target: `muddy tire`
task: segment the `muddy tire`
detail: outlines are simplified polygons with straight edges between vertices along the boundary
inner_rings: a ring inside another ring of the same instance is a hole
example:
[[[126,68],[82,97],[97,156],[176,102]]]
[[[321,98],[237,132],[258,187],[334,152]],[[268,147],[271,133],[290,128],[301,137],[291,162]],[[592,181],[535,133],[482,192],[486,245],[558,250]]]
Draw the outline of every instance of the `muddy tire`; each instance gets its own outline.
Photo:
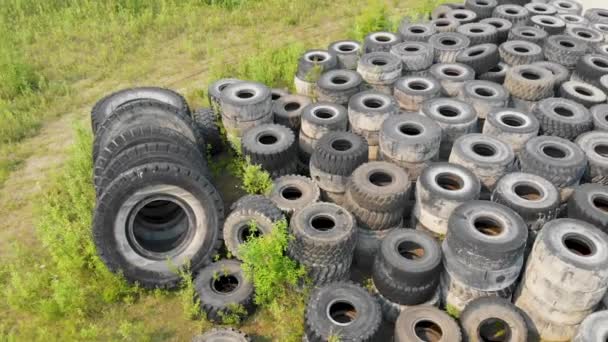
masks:
[[[273,102],[273,111],[275,123],[291,128],[295,132],[299,132],[300,129],[302,112],[305,107],[312,103],[312,99],[308,97],[300,95],[286,95]]]
[[[223,141],[221,133],[217,123],[218,117],[210,108],[203,108],[197,110],[192,113],[192,117],[196,128],[198,129],[206,144],[205,146],[201,146],[201,150],[206,151],[212,155],[216,155],[222,152],[223,148]]]
[[[394,96],[399,104],[400,108],[406,111],[418,111],[423,102],[441,96],[441,85],[434,78],[428,77],[420,77],[406,76],[396,81],[394,87]]]
[[[391,211],[401,209],[405,204],[409,196],[410,182],[408,175],[404,170],[393,164],[386,162],[370,162],[361,165],[352,173],[348,187],[354,201],[366,209],[380,211]]]
[[[363,79],[357,72],[350,70],[330,70],[321,75],[316,84],[316,89],[317,101],[333,102],[342,105],[347,105],[351,96],[352,96],[359,92],[362,85]]]
[[[456,58],[456,62],[467,65],[474,69],[477,75],[483,74],[499,64],[500,58],[497,45],[491,43],[486,44],[481,44],[469,47],[461,52],[459,54]]]
[[[463,101],[472,105],[475,109],[479,119],[485,119],[488,113],[495,108],[499,108],[508,107],[510,96],[507,90],[500,84],[492,82],[479,80],[476,80],[465,83],[460,97]]]
[[[296,77],[304,81],[311,82],[316,82],[319,76],[324,72],[331,70],[336,69],[338,64],[336,56],[325,50],[308,50],[300,57],[296,74]]]
[[[568,203],[568,217],[577,219],[588,222],[607,233],[608,233],[608,213],[606,209],[608,204],[608,186],[603,186],[592,184],[585,184],[576,188]]]
[[[402,62],[404,72],[425,70],[431,67],[433,63],[434,53],[432,46],[425,42],[413,42],[409,41],[395,45],[391,48],[390,53],[398,57]]]
[[[337,65],[339,69],[356,70],[359,58],[361,54],[362,48],[361,43],[351,40],[343,40],[334,42],[329,45],[328,50],[330,54],[334,54],[337,58]]]
[[[391,32],[372,32],[367,35],[364,39],[363,46],[364,53],[377,52],[389,52],[394,45],[399,44],[402,40],[400,36],[395,34]]]
[[[277,207],[283,211],[286,215],[291,215],[295,212],[304,208],[311,204],[320,201],[320,189],[311,178],[298,175],[288,175],[279,178],[274,181],[272,191],[269,196],[271,200],[275,203]]]
[[[470,41],[470,46],[473,46],[483,44],[497,44],[497,37],[498,33],[496,28],[492,25],[483,23],[475,22],[461,25],[457,28],[457,32],[467,37]]]
[[[501,108],[490,111],[483,126],[483,134],[494,137],[505,142],[511,146],[516,154],[525,146],[525,144],[528,140],[538,135],[540,127],[539,123],[535,116],[528,114],[523,111],[514,110],[506,108]]]
[[[460,328],[454,319],[444,312],[434,307],[428,306],[415,306],[401,312],[395,324],[394,342],[406,342],[418,340],[421,335],[431,340],[437,337],[438,329],[441,333],[441,338],[450,341],[458,342],[462,341],[462,337]]]
[[[471,45],[470,39],[462,34],[455,32],[445,32],[436,34],[430,37],[429,43],[433,48],[435,52],[434,59],[435,63],[455,63],[457,55]]]
[[[521,65],[512,67],[508,71],[504,83],[504,87],[508,90],[513,97],[529,101],[538,101],[553,95],[554,85],[554,76],[550,71],[544,68],[528,65]]]
[[[284,126],[277,124],[267,124],[254,127],[246,131],[241,139],[241,150],[244,156],[252,164],[259,165],[264,169],[270,172],[284,168],[284,166],[294,163],[296,159],[296,149],[295,136],[292,130]]]
[[[419,41],[420,42],[427,42],[431,36],[437,33],[436,32],[434,26],[426,23],[403,23],[398,29],[402,41],[407,42]]]
[[[222,114],[221,105],[221,95],[222,91],[230,85],[236,83],[240,82],[242,81],[237,79],[231,78],[224,78],[216,81],[210,84],[209,85],[207,90],[208,100],[211,107],[214,112],[220,115]]]
[[[530,16],[529,11],[525,8],[521,6],[513,4],[503,4],[505,5],[500,5],[495,8],[491,16],[497,18],[505,19],[509,21],[513,24],[513,27],[524,25],[526,24]]]
[[[230,85],[223,90],[221,94],[221,101],[222,115],[227,118],[236,121],[255,121],[272,114],[272,100],[270,88],[260,83],[254,82],[243,82],[235,83]]]
[[[562,98],[550,98],[540,101],[533,111],[535,115],[540,123],[541,133],[544,135],[561,137],[565,139],[572,140],[581,134],[591,130],[593,124],[591,115],[588,109],[582,105],[574,101]]]
[[[442,91],[448,96],[453,97],[459,96],[461,94],[464,84],[475,79],[475,70],[469,66],[459,63],[446,63],[444,64],[435,64],[429,69],[430,76],[439,81],[442,87]]]
[[[460,317],[460,322],[462,326],[465,339],[472,342],[478,342],[498,337],[505,333],[509,336],[510,341],[517,342],[523,342],[527,341],[528,331],[525,321],[518,308],[505,299],[497,297],[484,297],[470,302],[465,308]]]
[[[312,139],[317,140],[330,131],[346,131],[348,124],[348,116],[346,108],[340,105],[328,102],[317,102],[308,105],[302,110],[301,125],[301,133]]]
[[[352,132],[365,138],[370,146],[377,146],[379,142],[379,133],[382,123],[388,117],[399,114],[399,106],[394,97],[373,90],[358,93],[351,98],[348,104],[348,118]]]
[[[537,45],[541,45],[548,36],[547,32],[540,28],[532,26],[519,26],[512,29],[509,33],[508,40],[515,40],[528,41]]]
[[[605,150],[608,149],[608,132],[592,131],[581,135],[576,139],[576,143],[586,154],[588,162],[588,166],[584,176],[584,180],[591,183],[595,183],[604,185],[608,185],[608,157]]]
[[[489,24],[493,26],[497,29],[497,45],[501,44],[508,39],[508,35],[510,31],[513,27],[513,23],[510,21],[502,18],[490,17],[481,20],[480,23],[484,23]]]
[[[520,40],[512,40],[502,43],[499,47],[499,52],[501,59],[501,61],[511,66],[530,64],[543,60],[543,49],[538,45],[528,41]]]
[[[573,69],[581,58],[586,54],[587,49],[586,44],[572,37],[564,35],[554,35],[547,38],[543,46],[543,51],[547,61],[554,62],[562,65],[569,69]]]

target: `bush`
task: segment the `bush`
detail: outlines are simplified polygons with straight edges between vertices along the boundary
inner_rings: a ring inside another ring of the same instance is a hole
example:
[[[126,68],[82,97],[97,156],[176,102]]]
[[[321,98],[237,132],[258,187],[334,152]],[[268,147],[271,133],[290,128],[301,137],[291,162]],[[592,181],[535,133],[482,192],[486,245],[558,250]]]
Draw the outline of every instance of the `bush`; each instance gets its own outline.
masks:
[[[395,23],[390,19],[388,10],[385,3],[377,0],[371,0],[361,14],[356,17],[353,26],[349,35],[351,39],[362,41],[368,33],[379,31],[395,31]]]
[[[242,187],[247,193],[252,194],[261,194],[268,195],[272,190],[273,183],[270,175],[267,171],[263,170],[260,165],[254,165],[247,162],[243,163],[242,182]]]

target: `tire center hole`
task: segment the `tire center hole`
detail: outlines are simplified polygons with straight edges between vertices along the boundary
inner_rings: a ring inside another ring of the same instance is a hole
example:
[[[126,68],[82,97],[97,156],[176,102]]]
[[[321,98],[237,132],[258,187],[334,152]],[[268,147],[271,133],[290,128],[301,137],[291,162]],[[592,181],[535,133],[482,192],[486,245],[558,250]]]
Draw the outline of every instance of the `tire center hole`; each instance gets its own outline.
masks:
[[[436,20],[434,24],[437,27],[446,27],[450,25],[450,22],[445,20]]]
[[[263,133],[265,134],[261,134],[258,138],[258,142],[264,145],[272,145],[278,142],[278,138],[274,135],[273,134]]]
[[[454,77],[458,77],[462,75],[462,73],[460,70],[451,68],[447,68],[443,70],[443,74],[449,76]]]
[[[187,236],[190,229],[190,225],[186,213],[182,207],[173,201],[165,200],[156,200],[148,203],[136,212],[133,222],[132,229],[132,236],[137,244],[144,252],[159,253],[168,253],[180,246]]]
[[[363,101],[363,105],[368,108],[372,108],[376,109],[381,107],[385,104],[384,103],[382,100],[378,99],[366,99]]]
[[[384,35],[377,35],[376,37],[375,35],[375,40],[379,42],[389,42],[391,41],[391,37]]]
[[[594,198],[593,198],[592,202],[594,206],[595,207],[600,210],[608,214],[608,197],[598,196]]]
[[[250,239],[253,239],[261,236],[262,235],[260,231],[255,224],[256,223],[250,222],[252,223],[246,223],[242,225],[239,229],[238,240],[239,243],[244,243]]]
[[[441,340],[443,336],[443,332],[440,326],[434,322],[429,320],[421,320],[414,325],[414,331],[417,337],[421,340],[427,342],[437,342]]]
[[[505,228],[496,220],[492,218],[486,217],[479,217],[474,220],[474,227],[481,233],[488,236],[496,236],[502,234]]]
[[[473,33],[481,33],[485,32],[485,31],[479,28],[474,28],[470,29],[470,32]]]
[[[292,186],[290,186],[283,189],[282,189],[281,193],[281,197],[288,200],[297,200],[301,198],[303,194],[301,190],[296,187]]]
[[[574,112],[570,109],[562,106],[557,106],[556,108],[555,106],[554,112],[558,115],[565,117],[572,117],[574,116]]]
[[[532,31],[525,31],[521,32],[522,37],[523,36],[530,37],[534,37],[537,35]]]
[[[311,219],[311,227],[319,231],[328,231],[334,228],[335,228],[335,223],[334,219],[328,216],[323,215],[319,215],[314,217]]]
[[[429,85],[423,82],[417,81],[413,81],[415,82],[412,82],[407,85],[409,89],[420,91],[427,90],[429,87]]]
[[[517,46],[513,48],[513,50],[519,53],[528,53],[531,51],[528,48],[520,46]]]
[[[443,173],[438,175],[437,175],[435,180],[438,185],[442,188],[446,190],[453,191],[461,190],[464,186],[464,180],[459,176],[455,174],[449,173]]]
[[[358,313],[356,309],[352,303],[344,301],[338,301],[331,304],[328,309],[328,314],[331,321],[336,324],[343,326],[351,324],[357,317]]]
[[[327,57],[321,54],[312,54],[308,56],[309,61],[316,63],[325,61]]]
[[[593,36],[589,33],[584,31],[579,31],[576,33],[579,37],[583,38],[587,38],[587,39],[592,37]]]
[[[404,258],[410,260],[419,260],[425,255],[425,251],[423,247],[417,243],[412,241],[403,241],[398,244],[397,248],[397,252]]]
[[[543,153],[548,156],[555,159],[562,159],[566,157],[567,153],[562,149],[556,146],[547,146],[543,148],[542,149]]]
[[[455,117],[462,113],[461,112],[458,108],[451,106],[440,106],[438,109],[438,113],[446,117]]]
[[[237,278],[232,275],[221,275],[212,281],[212,286],[213,290],[219,293],[226,294],[231,293],[238,288],[239,282]]]
[[[371,62],[372,65],[381,66],[387,65],[389,63],[384,59],[375,59],[371,60]]]
[[[375,171],[370,174],[368,178],[370,183],[371,183],[379,187],[382,187],[387,186],[393,183],[393,176],[385,172],[379,171]]]
[[[346,45],[339,45],[337,49],[342,52],[351,52],[355,50],[356,49],[355,46],[353,46],[349,44],[344,44]]]
[[[339,151],[346,151],[350,150],[353,146],[351,142],[347,140],[343,139],[338,139],[334,141],[331,144],[332,149]]]
[[[420,50],[420,48],[415,46],[406,46],[404,49],[404,51],[411,52],[416,52]]]
[[[421,127],[412,123],[407,123],[400,125],[398,129],[403,134],[409,136],[416,136],[421,134],[423,130]]]
[[[505,342],[511,340],[511,330],[508,324],[504,321],[498,318],[490,318],[481,322],[478,328],[478,332],[479,340],[483,342]]]
[[[559,41],[558,44],[564,47],[569,48],[573,48],[575,46],[572,42],[566,41]]]
[[[469,17],[466,14],[462,13],[456,13],[454,16],[455,18],[460,19],[466,19]]]
[[[349,80],[345,77],[341,76],[336,76],[332,78],[331,81],[334,84],[346,84],[348,81]]]
[[[496,154],[496,150],[493,146],[483,143],[474,143],[472,147],[473,152],[474,152],[478,155],[485,157],[490,157],[495,155]]]
[[[313,115],[318,118],[323,119],[329,119],[333,118],[336,114],[336,113],[328,109],[322,108],[320,108],[313,111]]]
[[[514,191],[517,196],[526,200],[531,201],[536,201],[540,200],[543,196],[541,190],[529,184],[519,184],[514,187]]]
[[[564,236],[562,242],[565,247],[572,253],[576,255],[581,256],[587,257],[593,255],[596,250],[595,244],[586,237],[582,235],[575,233],[571,233]]]
[[[574,87],[575,92],[576,92],[581,95],[586,96],[592,96],[593,94],[590,90],[581,86],[576,86],[578,87]]]
[[[483,54],[484,50],[482,49],[476,49],[474,50],[470,50],[468,54],[469,57],[472,57],[477,56]]]
[[[530,80],[539,80],[541,77],[538,73],[529,71],[525,71],[520,75],[524,78]]]
[[[284,109],[287,111],[292,112],[290,111],[295,111],[301,108],[301,107],[300,103],[294,102],[289,102],[285,104]]]
[[[478,95],[484,97],[491,97],[496,95],[495,91],[489,88],[477,88],[473,91]]]
[[[457,44],[456,40],[448,38],[440,41],[442,45],[448,46],[452,46]]]
[[[505,125],[513,127],[520,127],[524,125],[525,121],[521,118],[514,115],[506,115],[501,118],[501,120]]]
[[[255,94],[255,92],[251,90],[240,90],[238,91],[237,91],[236,95],[238,98],[245,99],[252,98]]]
[[[608,145],[604,144],[599,144],[594,147],[594,151],[599,155],[605,158],[608,158]]]
[[[606,60],[594,59],[593,58],[592,62],[594,65],[600,68],[608,68],[608,62]]]
[[[508,14],[515,15],[520,13],[514,9],[507,9],[504,11]]]
[[[271,99],[274,101],[275,101],[281,98],[282,96],[281,94],[273,92],[271,95]]]

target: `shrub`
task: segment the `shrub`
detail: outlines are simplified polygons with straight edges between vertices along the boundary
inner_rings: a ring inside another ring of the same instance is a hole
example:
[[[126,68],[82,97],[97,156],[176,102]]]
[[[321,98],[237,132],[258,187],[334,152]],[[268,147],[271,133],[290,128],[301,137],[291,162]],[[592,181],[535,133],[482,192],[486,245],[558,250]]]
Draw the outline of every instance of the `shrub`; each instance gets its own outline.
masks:
[[[273,183],[269,173],[262,169],[260,165],[255,165],[245,162],[243,166],[242,179],[242,187],[247,193],[252,194],[262,194],[266,195],[271,192]]]
[[[362,41],[367,34],[378,31],[395,31],[395,25],[389,16],[389,12],[385,3],[377,0],[370,0],[364,10],[355,19],[353,26],[349,35],[354,40]]]

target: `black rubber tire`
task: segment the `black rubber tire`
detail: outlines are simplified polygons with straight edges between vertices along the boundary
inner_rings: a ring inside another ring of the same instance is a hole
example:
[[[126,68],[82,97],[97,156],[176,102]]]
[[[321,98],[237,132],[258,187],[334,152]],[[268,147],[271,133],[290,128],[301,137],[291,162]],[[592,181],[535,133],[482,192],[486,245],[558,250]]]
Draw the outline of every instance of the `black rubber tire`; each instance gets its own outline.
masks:
[[[93,160],[95,160],[103,150],[107,147],[112,140],[120,136],[125,132],[138,126],[154,123],[163,127],[171,128],[187,137],[194,143],[200,146],[205,146],[204,140],[197,129],[194,128],[194,123],[189,113],[186,114],[175,107],[156,100],[142,100],[124,105],[112,112],[97,129],[93,145]]]
[[[295,212],[304,208],[320,200],[320,189],[313,180],[307,177],[299,175],[288,175],[279,178],[274,181],[272,190],[269,196],[276,206],[286,214],[291,215]]]
[[[497,44],[500,44],[504,42],[508,39],[508,35],[513,26],[512,22],[506,19],[493,17],[489,17],[480,21],[480,23],[484,23],[489,24],[493,26],[497,29]]]
[[[558,90],[562,83],[566,82],[570,77],[570,72],[567,68],[560,64],[554,62],[544,61],[536,62],[531,64],[534,66],[539,66],[551,71],[554,77],[554,94],[556,89]]]
[[[195,126],[207,145],[201,147],[202,150],[206,151],[212,155],[216,155],[222,152],[223,148],[223,141],[221,133],[217,123],[218,117],[211,108],[203,108],[195,110],[192,114]]]
[[[393,45],[394,46],[402,41],[402,37],[391,32],[373,32],[368,34],[364,39],[363,45],[363,49],[364,53],[377,52],[389,52]]]
[[[506,4],[502,5],[498,5],[494,10],[491,17],[494,17],[508,20],[515,26],[525,25],[530,17],[529,11],[525,8],[521,6],[512,4]]]
[[[458,342],[462,341],[462,336],[460,328],[455,320],[446,313],[437,308],[430,306],[414,306],[401,312],[395,324],[394,342],[405,342],[418,341],[422,335],[429,341],[437,339],[453,342]],[[441,332],[440,338],[436,330],[438,327]]]
[[[483,74],[499,64],[500,58],[497,45],[493,44],[480,44],[475,46],[472,46],[460,52],[456,58],[456,62],[467,65],[474,69],[477,75]]]
[[[362,55],[357,66],[357,71],[368,84],[375,85],[391,85],[402,75],[402,62],[398,57],[388,52],[373,52]]]
[[[608,233],[608,186],[595,184],[584,184],[576,188],[568,203],[568,217],[588,222],[607,233]]]
[[[201,309],[206,315],[206,319],[212,322],[222,324],[224,315],[237,315],[241,320],[254,312],[254,287],[252,282],[246,278],[241,268],[241,262],[236,260],[224,259],[213,263],[199,270],[194,282],[194,287],[199,300],[200,300]],[[245,312],[235,312],[230,308],[234,306],[244,309]],[[227,285],[222,283],[227,281]]]
[[[350,278],[350,272],[352,261],[350,259],[343,262],[339,262],[326,264],[307,264],[306,261],[299,260],[299,255],[292,254],[288,249],[287,255],[301,264],[306,270],[308,279],[313,287],[317,287],[341,281],[348,281]]]
[[[594,130],[604,131],[608,131],[608,104],[601,104],[592,107],[591,110],[594,126]]]
[[[174,288],[180,283],[181,277],[174,269],[187,266],[188,262],[191,269],[198,269],[211,262],[220,246],[224,214],[224,205],[219,193],[208,180],[197,171],[184,167],[166,163],[150,163],[127,171],[118,176],[107,188],[97,202],[95,210],[92,231],[93,240],[100,258],[112,272],[119,273],[128,281],[146,288]],[[169,264],[166,256],[155,259],[143,256],[129,243],[131,239],[127,237],[129,229],[124,224],[134,207],[150,200],[155,194],[160,197],[170,195],[174,200],[183,201],[183,196],[187,196],[189,203],[179,203],[194,213],[197,224],[194,235],[183,241],[183,248],[172,257],[173,262]],[[180,264],[175,260],[184,260]]]
[[[155,87],[142,87],[125,89],[113,93],[106,96],[97,102],[92,109],[91,114],[92,130],[95,135],[99,127],[105,120],[111,114],[116,110],[126,105],[136,102],[148,100],[155,100],[172,106],[183,115],[190,115],[190,110],[186,101],[183,96],[173,90]]]
[[[554,91],[554,83],[555,79],[552,73],[545,68],[529,65],[518,65],[509,69],[504,82],[504,86],[510,93],[514,97],[529,101],[537,101],[552,96]]]
[[[274,224],[275,220],[268,216],[264,211],[257,208],[239,207],[231,212],[226,218],[223,227],[223,237],[226,249],[232,257],[240,259],[240,255],[239,251],[240,245],[252,238],[262,235],[269,234],[274,228]],[[255,229],[251,228],[255,225]]]
[[[415,112],[418,111],[423,102],[442,95],[442,89],[440,83],[432,77],[426,77],[406,76],[397,80],[394,85],[394,97],[397,101],[401,109],[405,111]]]
[[[347,105],[350,97],[354,95],[360,91],[363,81],[362,77],[356,71],[350,70],[337,69],[325,72],[321,75],[316,84],[316,97],[317,101],[333,102],[343,105]]]
[[[607,99],[607,95],[600,89],[590,84],[576,81],[566,81],[560,86],[559,93],[561,97],[575,101],[588,108],[590,108],[596,105],[605,103]]]
[[[519,309],[506,299],[498,297],[482,297],[469,302],[461,314],[459,318],[465,340],[472,342],[478,342],[500,338],[506,334],[511,342],[526,342],[528,337],[528,329],[525,321]]]
[[[519,162],[521,171],[538,175],[545,178],[553,183],[558,189],[578,184],[585,171],[587,162],[584,152],[575,144],[565,139],[551,136],[541,136],[529,139],[519,157]],[[565,156],[562,158],[555,158],[560,156]]]
[[[507,206],[519,214],[531,230],[539,230],[547,222],[557,218],[560,206],[560,195],[558,190],[552,183],[540,176],[532,174],[520,172],[513,172],[500,179],[491,197],[492,201]]]
[[[325,50],[308,50],[299,59],[296,75],[299,79],[311,82],[316,82],[317,78],[325,71],[336,69],[338,64],[336,56]]]
[[[527,226],[520,216],[513,210],[501,204],[488,201],[470,201],[456,208],[449,219],[449,228],[444,243],[454,254],[455,258],[463,264],[478,269],[497,270],[512,266],[523,256],[528,234]]]
[[[445,32],[436,34],[430,37],[429,44],[434,48],[434,59],[435,63],[454,63],[456,60],[456,56],[470,45],[470,41],[468,37],[456,32]]]
[[[316,102],[308,105],[302,110],[301,117],[301,130],[300,135],[304,134],[308,137],[314,140],[318,140],[329,131],[346,131],[348,126],[348,115],[347,110],[344,106],[328,102]]]
[[[348,190],[351,194],[354,201],[364,208],[377,211],[392,211],[400,209],[404,206],[409,197],[410,184],[410,180],[407,173],[401,168],[391,163],[378,161],[363,164],[356,169],[354,171],[349,179]]]
[[[331,43],[328,48],[328,52],[336,56],[337,58],[337,68],[342,69],[355,70],[360,56],[362,52],[362,46],[360,42],[352,40],[342,40]]]
[[[507,72],[510,67],[506,64],[500,61],[496,66],[490,69],[486,72],[482,74],[478,75],[478,79],[488,81],[495,83],[502,84],[504,81]]]
[[[365,138],[370,146],[377,146],[379,139],[379,132],[382,122],[387,118],[393,115],[397,115],[400,111],[399,105],[394,97],[380,92],[371,90],[361,92],[350,98],[348,105],[348,114],[350,126],[350,130],[354,133],[360,135]]]
[[[578,80],[600,87],[600,78],[604,75],[608,74],[608,56],[597,54],[586,54],[580,61],[577,65],[574,72],[573,79],[575,76]]]
[[[604,43],[604,35],[599,31],[593,28],[589,27],[573,26],[571,25],[566,27],[564,33],[588,45],[588,50],[593,50],[592,46],[598,45]]]
[[[442,95],[451,97],[455,97],[459,95],[465,82],[475,80],[475,70],[469,66],[459,63],[439,63],[431,66],[429,70],[430,77],[432,77],[439,81],[442,87]]]
[[[498,4],[498,0],[465,0],[465,8],[474,12],[477,14],[477,19],[480,20],[491,17],[494,9]]]
[[[264,124],[252,128],[246,131],[241,139],[241,150],[244,157],[252,164],[261,165],[263,169],[270,171],[278,170],[294,162],[297,156],[296,152],[297,148],[294,131],[284,126],[277,124]]]
[[[261,214],[268,218],[273,222],[278,221],[284,218],[284,216],[280,209],[271,199],[263,195],[245,195],[233,203],[230,207],[230,212],[235,211],[240,209],[247,210],[252,210]]]
[[[587,45],[584,43],[572,37],[565,35],[554,35],[548,37],[545,41],[543,48],[544,56],[547,61],[554,62],[562,65],[569,69],[573,69],[579,61],[587,52]]]
[[[398,57],[402,61],[403,67],[403,72],[426,70],[433,64],[434,54],[433,48],[427,42],[411,42],[407,41],[396,45],[391,48],[390,53]]]
[[[327,341],[333,336],[339,336],[340,340],[365,342],[374,340],[379,330],[382,319],[380,306],[372,295],[361,287],[349,282],[336,282],[316,289],[312,292],[306,308],[305,317],[305,335],[309,342],[320,342]],[[356,318],[351,317],[352,311],[356,314]]]
[[[539,122],[535,116],[526,112],[508,108],[497,108],[489,113],[484,123],[482,133],[502,140],[511,146],[516,154],[522,149],[526,141],[533,137],[538,135],[540,128]]]
[[[228,341],[233,342],[251,342],[251,339],[245,334],[233,328],[214,328],[203,334],[193,337],[192,342],[224,342]]]
[[[222,91],[220,100],[222,111],[222,116],[234,121],[246,121],[246,122],[259,120],[272,114],[272,96],[270,88],[263,84],[256,82],[248,82],[242,81],[231,84]]]
[[[411,229],[396,229],[387,235],[383,240],[376,256],[375,266],[372,271],[372,276],[375,286],[382,295],[392,301],[404,305],[415,305],[423,303],[429,300],[435,292],[439,283],[439,275],[442,270],[442,254],[440,246],[433,237],[423,232]]]
[[[422,115],[416,114],[402,114],[389,117],[383,122],[380,134],[380,149],[382,156],[391,160],[395,160],[411,162],[420,162],[429,160],[435,157],[439,150],[441,139],[441,127],[431,119]]]
[[[588,109],[582,105],[574,101],[562,98],[548,98],[539,102],[534,108],[533,112],[539,121],[541,129],[541,134],[546,135],[557,136],[565,139],[572,140],[581,134],[592,129],[593,125],[592,117]]]
[[[312,265],[326,265],[342,263],[351,263],[356,241],[356,223],[354,218],[347,210],[333,203],[320,202],[311,204],[295,213],[290,220],[290,233],[294,236],[289,242],[289,253],[296,256],[301,263]]]
[[[160,141],[156,143],[147,143],[139,144],[123,150],[112,158],[106,163],[106,159],[98,158],[95,164],[94,180],[97,196],[101,195],[106,187],[117,177],[123,172],[141,165],[156,162],[165,162],[183,166],[197,170],[209,179],[211,179],[206,160],[202,156],[199,150],[195,148],[192,144],[178,144],[174,142],[166,142]]]
[[[529,21],[529,25],[540,29],[544,31],[549,35],[555,35],[562,34],[566,28],[566,22],[560,18],[552,15],[533,15]]]
[[[493,25],[484,23],[475,22],[461,25],[457,28],[457,32],[469,38],[470,42],[470,46],[473,46],[481,44],[496,44],[498,34],[497,30]]]
[[[538,45],[542,45],[544,41],[548,36],[547,32],[539,28],[532,26],[518,26],[510,30],[508,36],[508,40],[513,40],[528,41]]]
[[[543,60],[543,49],[538,45],[528,41],[518,40],[510,40],[503,43],[499,46],[499,52],[502,62],[503,62],[511,66],[529,64]]]
[[[368,145],[365,139],[355,134],[347,132],[329,132],[317,141],[310,163],[318,169],[330,174],[348,176],[359,166],[368,161]]]
[[[394,228],[401,225],[403,218],[403,207],[392,211],[382,211],[370,210],[362,207],[352,198],[352,194],[349,192],[345,192],[343,206],[356,218],[358,227],[370,230],[384,230]]]
[[[273,110],[275,123],[291,128],[295,133],[299,132],[301,123],[301,116],[304,108],[313,102],[309,97],[298,95],[290,95],[292,94],[281,97],[281,98],[273,102]]]
[[[471,104],[475,109],[479,119],[485,119],[490,111],[496,108],[501,108],[508,107],[510,102],[510,95],[503,85],[493,82],[481,80],[473,80],[465,83],[459,97],[465,102]]]
[[[529,12],[531,16],[538,15],[546,15],[555,16],[557,13],[557,9],[551,5],[544,3],[531,2],[524,5],[524,9],[525,7]]]
[[[462,8],[458,8],[451,11],[449,11],[445,16],[446,18],[456,20],[462,25],[474,22],[478,20],[478,16],[477,16],[476,12]],[[459,5],[464,7],[463,3]]]
[[[402,41],[407,42],[418,41],[423,42],[427,42],[432,35],[436,34],[435,28],[431,24],[425,23],[406,23],[400,26],[398,30]]]
[[[608,23],[608,10],[601,8],[590,8],[585,10],[584,17],[590,21],[592,23]]]
[[[222,91],[230,85],[236,83],[241,82],[241,80],[232,78],[224,78],[216,81],[210,84],[209,84],[207,92],[208,100],[211,107],[218,115],[222,113],[221,106],[221,95]]]
[[[460,22],[456,20],[452,19],[444,18],[439,18],[437,19],[431,20],[430,23],[435,29],[436,33],[449,32],[456,32],[457,27],[460,25]]]
[[[600,131],[590,131],[579,136],[575,142],[586,154],[588,162],[588,166],[583,179],[586,182],[608,185],[608,155],[606,152],[608,149],[608,132]]]
[[[585,342],[600,341],[606,333],[606,327],[608,324],[608,310],[603,310],[601,311],[597,311],[587,316],[581,323],[577,330],[577,334],[573,339],[574,342]]]

